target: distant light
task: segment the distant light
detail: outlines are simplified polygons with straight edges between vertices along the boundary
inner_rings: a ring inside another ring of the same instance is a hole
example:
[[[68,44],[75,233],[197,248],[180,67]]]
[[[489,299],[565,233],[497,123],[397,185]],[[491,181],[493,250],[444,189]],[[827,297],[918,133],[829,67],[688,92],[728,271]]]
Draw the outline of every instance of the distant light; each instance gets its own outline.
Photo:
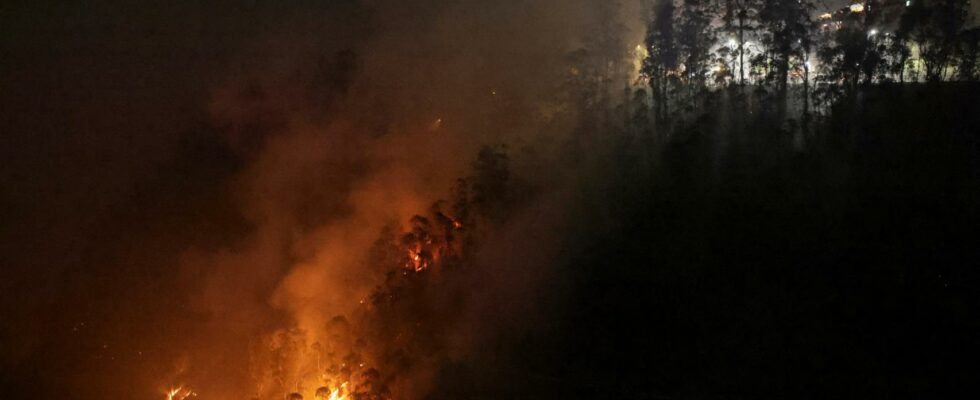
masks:
[[[873,29],[869,31],[868,36],[869,37],[875,36],[879,32],[875,29]]]
[[[822,20],[830,19],[832,18],[832,14],[828,13],[823,13],[825,14],[822,14],[818,17]]]
[[[911,4],[911,0],[906,0],[905,5],[907,7],[909,7]]]
[[[864,5],[860,3],[855,3],[850,6],[850,10],[855,13],[859,13],[864,11]]]

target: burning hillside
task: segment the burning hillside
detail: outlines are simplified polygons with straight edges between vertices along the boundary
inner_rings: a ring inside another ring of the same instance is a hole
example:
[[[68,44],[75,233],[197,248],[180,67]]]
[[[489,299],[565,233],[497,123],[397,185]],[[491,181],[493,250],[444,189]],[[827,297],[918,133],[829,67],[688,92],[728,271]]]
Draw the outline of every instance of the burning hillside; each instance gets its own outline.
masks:
[[[565,208],[535,204],[535,197],[563,184],[554,162],[576,125],[579,93],[610,93],[600,75],[627,75],[616,57],[640,36],[594,35],[622,18],[620,8],[590,0],[487,1],[352,1],[185,9],[175,5],[177,26],[155,18],[174,12],[151,7],[133,23],[109,6],[92,26],[141,28],[126,37],[151,43],[121,43],[120,60],[85,57],[104,73],[138,67],[130,87],[107,90],[121,103],[145,102],[155,118],[123,124],[126,112],[69,106],[70,119],[92,124],[93,137],[113,131],[112,140],[91,150],[64,150],[110,177],[91,191],[84,167],[75,168],[50,189],[89,205],[42,218],[34,214],[19,221],[68,247],[62,252],[25,256],[26,264],[70,264],[65,271],[99,271],[65,282],[60,272],[47,278],[66,289],[54,299],[18,311],[25,327],[40,308],[60,308],[43,328],[58,333],[54,339],[12,345],[12,360],[83,370],[84,374],[54,373],[58,393],[69,392],[84,398],[246,399],[416,399],[442,389],[453,364],[484,356],[537,308],[542,296],[535,290],[549,275],[551,247],[543,234]],[[154,39],[179,35],[186,65],[207,65],[207,71],[193,70],[154,45]],[[147,130],[162,129],[167,139],[129,146]],[[147,51],[167,61],[169,67],[145,67]],[[78,50],[108,39],[94,33],[79,40]],[[129,159],[116,165],[100,156],[117,152]],[[31,369],[18,370],[18,383],[34,380]],[[161,93],[143,93],[143,83],[159,85]],[[134,136],[116,135],[115,129],[133,129]],[[100,97],[83,90],[71,98]],[[112,188],[104,199],[97,191]]]
[[[289,29],[246,54],[244,66],[214,91],[209,108],[214,127],[245,164],[228,185],[249,229],[237,242],[212,252],[193,248],[181,255],[179,275],[191,289],[187,308],[208,322],[194,326],[178,356],[189,358],[189,367],[168,383],[187,382],[201,399],[243,398],[279,399],[292,393],[306,398],[413,399],[430,393],[448,365],[480,352],[488,341],[498,340],[497,322],[515,324],[535,308],[533,289],[547,274],[547,260],[539,266],[525,266],[548,246],[528,240],[526,256],[510,261],[511,244],[495,248],[496,230],[525,230],[512,219],[530,205],[540,186],[559,186],[555,170],[540,167],[562,149],[549,144],[566,141],[576,117],[568,103],[581,93],[607,90],[593,74],[608,73],[610,53],[567,55],[584,45],[567,21],[574,21],[585,31],[602,27],[591,18],[619,18],[615,12],[591,14],[599,5],[586,1],[561,2],[561,14],[547,4],[465,2],[456,6],[383,1],[350,18],[367,18],[381,27],[358,41],[333,43],[331,34],[318,42]],[[520,31],[538,39],[501,42],[484,34],[508,36]],[[408,37],[425,46],[420,54],[401,45]],[[583,72],[569,77],[569,63],[577,64]],[[539,60],[528,65],[521,60],[521,54]],[[539,32],[530,21],[550,27]],[[520,17],[490,19],[495,14]],[[623,69],[633,67],[623,55]]]
[[[474,163],[474,174],[457,181],[452,191],[452,201],[437,201],[423,214],[413,215],[405,225],[389,224],[365,252],[362,265],[382,272],[376,286],[343,313],[334,315],[316,326],[296,320],[293,326],[257,335],[249,340],[247,365],[252,396],[257,399],[320,399],[379,400],[412,397],[427,390],[423,377],[445,357],[446,337],[456,329],[468,298],[465,288],[458,286],[477,267],[475,247],[479,236],[489,234],[521,204],[514,195],[517,183],[509,174],[509,156],[502,149],[485,148]],[[179,386],[166,391],[167,400],[182,400],[200,395],[189,386]],[[208,398],[207,393],[201,391],[200,398]]]

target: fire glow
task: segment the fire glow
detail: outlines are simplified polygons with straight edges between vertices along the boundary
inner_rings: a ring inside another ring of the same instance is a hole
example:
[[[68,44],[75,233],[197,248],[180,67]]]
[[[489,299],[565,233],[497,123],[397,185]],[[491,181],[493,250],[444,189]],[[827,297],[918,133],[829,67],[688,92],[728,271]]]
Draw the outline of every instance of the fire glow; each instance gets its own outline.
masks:
[[[402,243],[406,248],[406,260],[403,264],[404,268],[416,272],[424,271],[443,257],[451,255],[458,251],[453,238],[453,231],[459,231],[463,229],[463,225],[460,219],[449,217],[437,211],[435,216],[438,224],[443,228],[441,233],[438,229],[433,229],[429,220],[423,217],[417,216],[412,219],[412,230],[403,234]]]
[[[166,400],[184,400],[190,397],[196,396],[195,392],[183,385],[179,385],[166,391]]]
[[[257,348],[268,356],[253,356],[249,366],[256,389],[253,399],[282,398],[289,400],[315,399],[321,400],[386,399],[392,398],[378,369],[370,366],[351,346],[366,346],[358,334],[351,333],[351,338],[343,338],[329,326],[340,326],[342,331],[351,329],[346,317],[338,316],[329,322],[325,331],[280,330],[269,334],[257,344]],[[388,265],[411,281],[413,276],[460,257],[462,253],[462,241],[457,237],[464,233],[464,222],[459,218],[451,217],[440,211],[437,203],[428,216],[417,215],[410,219],[408,227],[401,229],[386,242],[396,259],[390,259]],[[165,400],[187,400],[191,398],[214,398],[205,393],[200,395],[188,386],[180,384],[165,391]],[[367,310],[377,306],[378,292],[373,302],[359,301],[360,306]]]
[[[348,386],[350,382],[345,382],[336,388],[332,389],[324,386],[317,389],[311,398],[317,400],[350,400]],[[165,391],[165,400],[183,400],[198,396],[196,392],[185,386],[181,385]],[[304,396],[300,393],[295,392],[287,395],[287,400],[303,400]]]

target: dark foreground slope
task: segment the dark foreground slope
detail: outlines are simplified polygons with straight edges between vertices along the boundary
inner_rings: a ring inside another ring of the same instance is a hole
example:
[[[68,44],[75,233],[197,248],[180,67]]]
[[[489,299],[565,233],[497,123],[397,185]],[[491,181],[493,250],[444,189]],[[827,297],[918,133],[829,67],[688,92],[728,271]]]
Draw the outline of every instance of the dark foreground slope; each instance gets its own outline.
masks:
[[[564,271],[573,278],[571,301],[543,333],[531,334],[506,349],[499,367],[459,365],[447,370],[439,397],[594,398],[712,398],[898,396],[926,397],[958,391],[978,392],[976,363],[980,277],[980,88],[973,86],[878,88],[862,92],[804,133],[760,109],[738,108],[736,100],[722,93],[703,115],[686,124],[659,148],[658,160],[645,169],[630,161],[630,149],[614,155],[608,179],[587,191],[595,213],[582,218],[605,218],[574,253]]]

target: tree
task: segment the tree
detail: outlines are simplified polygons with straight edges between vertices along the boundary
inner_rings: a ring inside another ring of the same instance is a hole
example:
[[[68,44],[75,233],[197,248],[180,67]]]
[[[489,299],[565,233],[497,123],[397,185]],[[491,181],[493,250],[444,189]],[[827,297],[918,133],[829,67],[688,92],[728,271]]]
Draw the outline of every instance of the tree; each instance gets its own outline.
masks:
[[[679,16],[679,29],[677,37],[677,46],[685,67],[685,76],[697,87],[703,87],[707,71],[707,65],[710,60],[710,50],[716,40],[716,32],[712,26],[712,22],[716,16],[713,5],[707,0],[685,0]]]
[[[846,25],[833,33],[831,40],[824,44],[818,51],[818,56],[822,66],[822,73],[821,80],[833,85],[842,85],[847,92],[853,92],[857,87],[866,68],[868,54],[871,43],[866,33],[861,28],[851,25]]]
[[[758,0],[725,0],[725,14],[723,15],[724,29],[729,33],[734,35],[735,49],[732,49],[732,54],[738,58],[738,81],[740,86],[744,86],[745,82],[745,55],[746,51],[747,35],[756,29],[755,22],[757,18],[759,6]]]
[[[906,67],[911,57],[911,51],[908,44],[908,32],[902,29],[902,23],[899,28],[893,35],[888,37],[888,42],[885,48],[885,54],[887,57],[887,64],[888,72],[894,76],[897,76],[899,82],[904,83]]]
[[[770,64],[768,81],[774,82],[778,90],[782,93],[786,91],[789,75],[791,58],[800,56],[802,52],[809,50],[810,36],[814,24],[810,16],[814,8],[813,4],[808,0],[763,0],[759,16],[760,24],[765,33],[764,37],[769,55],[768,60]]]
[[[648,27],[645,42],[648,53],[643,65],[642,72],[649,80],[649,84],[651,88],[657,122],[661,122],[666,118],[668,110],[668,86],[671,75],[676,73],[678,57],[678,53],[674,35],[674,20],[675,8],[673,0],[657,0],[653,13],[653,17]]]
[[[975,27],[961,33],[960,36],[958,51],[958,71],[960,79],[966,81],[977,80],[978,70],[978,58],[980,58],[980,28]]]
[[[922,61],[925,67],[926,79],[933,82],[947,79],[948,68],[956,55],[962,32],[968,18],[969,0],[935,0],[930,2],[922,1],[915,1],[907,8],[906,13],[903,17],[903,24],[909,32],[911,38],[917,43]]]

